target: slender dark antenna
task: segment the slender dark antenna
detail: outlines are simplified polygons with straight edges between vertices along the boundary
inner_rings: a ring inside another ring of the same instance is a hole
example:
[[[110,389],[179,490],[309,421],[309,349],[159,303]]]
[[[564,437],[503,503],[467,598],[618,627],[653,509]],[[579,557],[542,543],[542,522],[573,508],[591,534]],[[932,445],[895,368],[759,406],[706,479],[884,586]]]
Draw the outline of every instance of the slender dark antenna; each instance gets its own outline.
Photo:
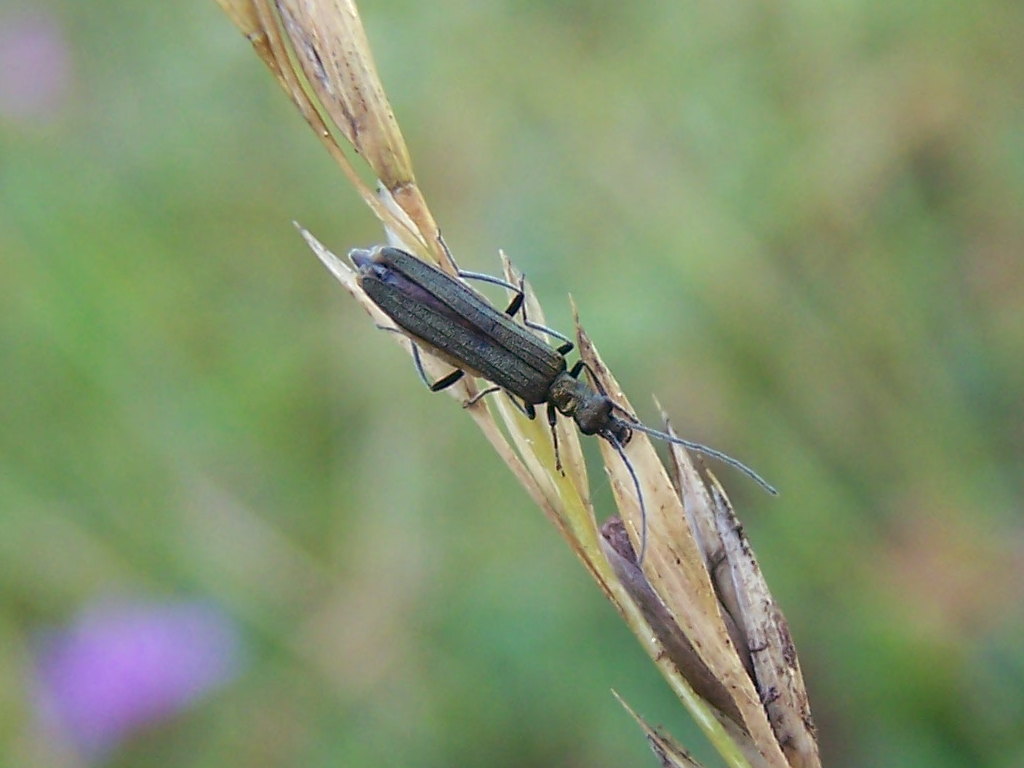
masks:
[[[622,420],[631,428],[661,439],[667,442],[681,445],[696,452],[716,459],[739,470],[753,480],[771,495],[778,495],[778,491],[756,472],[746,465],[730,456],[708,446],[671,435],[646,426],[638,422],[626,419]]]
[[[647,542],[647,524],[646,509],[643,494],[637,476],[633,467],[626,455],[622,445],[616,437],[607,434],[608,443],[610,442],[620,457],[629,472],[635,488],[640,507],[641,517],[641,544],[639,554],[637,560],[637,565],[642,566],[646,550]]]

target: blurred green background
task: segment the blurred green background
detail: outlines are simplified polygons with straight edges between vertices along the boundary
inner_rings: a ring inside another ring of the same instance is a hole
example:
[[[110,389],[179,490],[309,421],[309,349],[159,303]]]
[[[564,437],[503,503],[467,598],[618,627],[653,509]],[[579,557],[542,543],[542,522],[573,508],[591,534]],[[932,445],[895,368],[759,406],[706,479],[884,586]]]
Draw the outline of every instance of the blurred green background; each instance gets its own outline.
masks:
[[[246,654],[232,683],[115,747],[104,763],[117,766],[653,766],[640,733],[609,693],[611,687],[714,765],[717,761],[588,577],[451,398],[427,394],[409,364],[309,253],[290,223],[296,218],[337,252],[380,241],[378,227],[244,40],[213,3],[5,2],[0,8],[0,276],[4,289],[0,425],[0,748],[10,765],[79,765],[83,761],[39,724],[31,693],[39,633],[68,625],[83,607],[113,595],[211,600],[238,628]],[[783,490],[776,501],[730,470],[721,471],[796,638],[827,766],[1024,766],[1024,733],[1024,7],[1019,3],[472,3],[364,2],[363,19],[429,202],[464,268],[495,272],[500,246],[528,273],[555,327],[571,328],[567,292],[643,418],[655,420],[655,392],[682,434],[740,456]],[[592,481],[599,510],[611,511],[610,493],[595,463]]]

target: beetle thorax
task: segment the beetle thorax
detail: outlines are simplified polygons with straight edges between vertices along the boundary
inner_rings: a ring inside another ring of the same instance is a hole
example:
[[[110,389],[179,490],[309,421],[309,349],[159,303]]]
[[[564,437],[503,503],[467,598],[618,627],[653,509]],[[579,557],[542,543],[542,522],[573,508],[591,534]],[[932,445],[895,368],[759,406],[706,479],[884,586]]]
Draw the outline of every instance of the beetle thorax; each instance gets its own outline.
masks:
[[[612,401],[607,397],[597,392],[586,383],[573,377],[567,372],[562,372],[555,379],[548,391],[549,401],[563,414],[574,419],[583,435],[599,434],[607,430],[612,420]]]

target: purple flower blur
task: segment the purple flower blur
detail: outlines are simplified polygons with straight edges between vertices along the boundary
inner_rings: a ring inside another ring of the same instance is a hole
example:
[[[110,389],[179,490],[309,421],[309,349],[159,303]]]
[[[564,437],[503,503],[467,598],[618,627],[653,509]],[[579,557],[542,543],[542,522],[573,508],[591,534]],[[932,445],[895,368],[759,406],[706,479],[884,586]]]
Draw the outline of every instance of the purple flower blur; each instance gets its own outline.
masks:
[[[59,18],[42,10],[36,9],[31,12],[8,10],[0,11],[0,118],[20,122],[28,122],[35,119],[51,119],[59,112],[70,90],[71,71],[70,52]]]
[[[212,604],[196,601],[158,602],[104,602],[85,609],[70,627],[41,636],[36,656],[36,701],[41,718],[88,758],[99,759],[132,733],[180,712],[232,678],[239,665],[239,638],[231,621]]]

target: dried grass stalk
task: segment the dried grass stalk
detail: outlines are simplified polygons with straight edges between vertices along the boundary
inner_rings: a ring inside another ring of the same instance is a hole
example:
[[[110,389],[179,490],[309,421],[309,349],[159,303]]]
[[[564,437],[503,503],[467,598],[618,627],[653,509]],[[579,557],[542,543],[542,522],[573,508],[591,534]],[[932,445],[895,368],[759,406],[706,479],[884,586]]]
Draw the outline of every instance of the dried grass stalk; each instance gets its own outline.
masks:
[[[724,491],[711,473],[698,470],[682,447],[672,446],[674,478],[670,478],[646,434],[636,433],[625,449],[641,485],[647,511],[648,543],[643,566],[636,563],[642,520],[630,475],[615,451],[602,441],[604,463],[620,514],[599,530],[590,498],[588,478],[576,429],[564,418],[557,425],[563,472],[558,471],[546,423],[526,418],[504,398],[490,397],[466,409],[535,502],[558,529],[629,626],[670,685],[730,766],[820,766],[806,695],[786,623],[770,595]],[[390,243],[452,269],[440,244],[437,226],[416,184],[408,151],[376,71],[354,2],[347,0],[217,0],[251,43],[384,227]],[[306,231],[299,228],[310,247],[378,325],[390,322],[362,291],[351,268]],[[628,410],[629,403],[576,319],[579,351],[605,392]],[[668,738],[657,734],[638,718],[662,766],[694,766],[695,762]],[[341,144],[345,143],[361,156],[380,184],[376,194],[366,186]],[[463,404],[479,389],[468,377],[447,391]],[[534,293],[527,288],[528,313],[535,322],[545,322]],[[441,377],[449,367],[425,356],[428,374]],[[515,283],[519,278],[502,254],[505,277]],[[411,342],[397,334],[386,334],[408,350]]]

